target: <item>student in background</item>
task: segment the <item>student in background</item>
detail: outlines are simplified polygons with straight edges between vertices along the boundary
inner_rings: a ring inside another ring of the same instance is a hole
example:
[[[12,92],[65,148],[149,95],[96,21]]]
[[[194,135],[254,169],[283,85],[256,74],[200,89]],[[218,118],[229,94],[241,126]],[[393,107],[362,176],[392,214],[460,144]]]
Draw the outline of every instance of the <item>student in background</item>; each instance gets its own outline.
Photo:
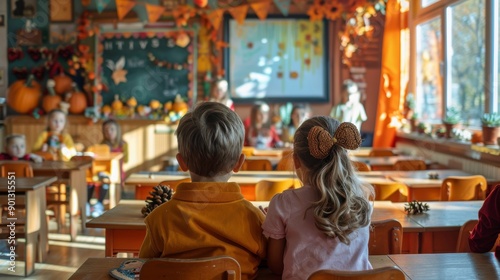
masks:
[[[234,104],[228,93],[228,83],[225,79],[220,79],[215,82],[213,88],[212,86],[212,91],[210,100],[209,101],[222,103],[232,110],[234,111],[235,109]]]
[[[171,200],[159,206],[145,218],[146,236],[140,249],[139,258],[173,257],[178,258],[196,258],[227,255],[236,259],[241,267],[242,279],[254,279],[259,265],[266,253],[266,239],[262,234],[261,226],[265,215],[244,198],[237,183],[227,183],[233,172],[238,172],[244,161],[244,156],[241,152],[244,140],[244,127],[238,115],[223,104],[212,102],[203,102],[182,117],[176,131],[179,147],[179,152],[176,157],[182,170],[189,171],[192,182],[179,184]]]
[[[297,104],[293,106],[291,113],[290,120],[290,124],[286,126],[283,128],[283,132],[281,136],[281,140],[286,143],[293,143],[293,137],[295,132],[298,128],[304,121],[310,117],[310,111],[309,107],[303,104]]]
[[[361,95],[357,85],[353,81],[348,79],[349,80],[345,80],[342,86],[342,101],[338,104],[332,108],[330,115],[333,118],[338,120],[342,122],[351,122],[360,130],[362,122],[367,121],[367,116],[363,105],[360,101]]]
[[[245,146],[252,146],[258,149],[266,149],[276,147],[281,147],[283,144],[279,136],[276,131],[275,127],[271,124],[269,116],[270,107],[266,103],[262,102],[257,102],[251,109],[250,117],[245,123]]]
[[[497,185],[491,192],[485,200],[478,214],[479,218],[478,224],[474,228],[469,237],[469,247],[472,252],[481,253],[490,251],[495,245],[495,243],[500,233],[500,185]],[[500,259],[500,244],[496,244],[495,255]]]
[[[64,130],[66,123],[66,115],[61,109],[55,109],[48,113],[48,128],[40,134],[33,147],[33,151],[37,152],[38,151],[48,152],[52,154],[55,160],[60,160],[69,161],[72,156],[76,155],[76,149],[72,138],[69,134],[64,132]]]
[[[282,274],[282,279],[307,279],[310,274],[321,269],[350,270],[367,270],[372,268],[368,258],[368,247],[371,210],[369,199],[373,194],[373,188],[364,186],[356,174],[346,151],[358,148],[361,142],[360,134],[353,123],[341,123],[329,117],[313,117],[302,124],[295,134],[293,146],[293,158],[297,176],[305,184],[301,188],[285,191],[272,197],[263,227],[264,234],[268,239],[268,266],[275,274]]]
[[[20,134],[10,134],[5,139],[5,152],[0,154],[0,160],[22,160],[38,162],[42,162],[43,158],[35,154],[26,154],[26,145],[25,136]]]
[[[103,140],[100,144],[107,144],[110,148],[110,152],[120,152],[124,154],[121,163],[121,182],[125,182],[125,173],[123,169],[123,163],[128,162],[128,144],[123,140],[120,125],[114,119],[107,119],[102,125]],[[97,202],[92,207],[90,204],[95,188],[95,184],[88,184],[88,199],[87,212],[94,217],[100,216],[104,211],[104,207],[103,202],[107,195],[109,190],[110,180],[109,175],[104,172],[99,172],[98,176],[101,186]]]

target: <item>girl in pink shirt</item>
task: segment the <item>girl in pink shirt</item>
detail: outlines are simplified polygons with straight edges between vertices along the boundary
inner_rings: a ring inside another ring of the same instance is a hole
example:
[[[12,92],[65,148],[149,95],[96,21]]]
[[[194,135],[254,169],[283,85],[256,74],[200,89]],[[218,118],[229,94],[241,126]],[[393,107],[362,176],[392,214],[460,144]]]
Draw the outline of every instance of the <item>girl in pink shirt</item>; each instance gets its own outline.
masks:
[[[359,132],[353,123],[341,123],[329,117],[313,117],[302,124],[295,133],[293,147],[293,159],[297,175],[304,184],[303,188],[288,190],[275,196],[271,200],[263,228],[264,235],[268,238],[268,266],[275,274],[282,274],[282,279],[307,279],[310,274],[321,269],[350,270],[365,270],[373,268],[368,259],[368,248],[371,207],[369,199],[373,194],[373,188],[362,184],[357,176],[347,153],[347,149],[357,149],[362,141]]]

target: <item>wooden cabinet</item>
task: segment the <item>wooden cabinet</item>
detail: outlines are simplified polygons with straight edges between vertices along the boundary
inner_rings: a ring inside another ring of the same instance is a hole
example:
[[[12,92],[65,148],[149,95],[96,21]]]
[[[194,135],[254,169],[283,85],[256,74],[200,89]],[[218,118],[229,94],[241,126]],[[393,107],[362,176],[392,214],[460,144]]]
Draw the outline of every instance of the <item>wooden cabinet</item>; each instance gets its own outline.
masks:
[[[127,174],[144,170],[148,170],[153,167],[162,165],[162,158],[168,155],[175,155],[177,147],[177,142],[172,128],[162,121],[135,119],[129,120],[117,120],[121,127],[124,140],[128,143],[129,151],[129,158],[124,167]],[[102,142],[102,119],[95,124],[88,118],[81,116],[68,116],[68,120],[66,126],[66,131],[72,136],[75,143],[82,143],[85,147]],[[5,123],[5,136],[13,133],[25,135],[26,139],[27,151],[31,151],[32,147],[38,136],[47,126],[46,118],[35,119],[31,116],[7,116]]]

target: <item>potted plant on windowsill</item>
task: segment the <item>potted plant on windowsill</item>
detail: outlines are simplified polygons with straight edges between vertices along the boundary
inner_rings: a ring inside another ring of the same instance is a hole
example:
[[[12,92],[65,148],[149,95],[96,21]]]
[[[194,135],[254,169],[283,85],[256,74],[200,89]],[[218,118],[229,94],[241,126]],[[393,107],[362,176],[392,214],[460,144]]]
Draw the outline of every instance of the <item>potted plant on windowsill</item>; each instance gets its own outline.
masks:
[[[500,114],[498,113],[485,113],[481,119],[482,125],[483,144],[486,145],[493,145],[497,144],[497,138],[499,137],[500,133]]]
[[[413,113],[410,119],[409,120],[411,131],[412,132],[417,132],[418,128],[417,125],[418,115],[417,113]]]
[[[460,123],[461,119],[460,113],[456,108],[452,107],[446,110],[446,113],[444,118],[443,119],[443,124],[446,130],[445,135],[446,138],[452,138],[452,132],[455,127]]]

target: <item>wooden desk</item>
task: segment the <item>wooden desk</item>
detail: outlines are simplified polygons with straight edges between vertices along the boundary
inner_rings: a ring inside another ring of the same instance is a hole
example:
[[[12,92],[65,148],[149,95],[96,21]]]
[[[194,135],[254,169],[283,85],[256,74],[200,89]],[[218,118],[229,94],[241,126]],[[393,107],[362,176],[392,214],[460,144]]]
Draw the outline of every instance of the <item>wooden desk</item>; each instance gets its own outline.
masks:
[[[86,214],[85,207],[87,199],[86,170],[91,167],[92,161],[70,161],[66,162],[62,161],[45,161],[40,163],[31,163],[35,176],[56,176],[58,181],[64,181],[69,185],[70,197],[69,203],[71,220],[70,218],[70,232],[71,240],[75,240],[77,233],[78,214],[81,215],[82,232],[85,228]]]
[[[500,262],[495,257],[493,252],[481,254],[469,253],[428,254],[413,254],[389,255],[390,259],[406,274],[408,279],[453,279],[457,280],[462,279],[498,279],[500,272]]]
[[[25,261],[24,272],[24,276],[28,276],[33,273],[34,269],[35,259],[37,256],[38,261],[43,262],[48,251],[48,230],[47,221],[45,216],[46,202],[46,196],[45,187],[50,184],[56,181],[58,177],[34,177],[28,178],[16,177],[14,181],[7,178],[0,178],[0,204],[3,206],[8,204],[8,195],[9,187],[15,185],[15,205],[16,209],[20,209],[24,208],[25,217],[17,217],[16,215],[23,212],[15,212],[14,216],[2,213],[2,224],[7,224],[13,221],[20,227],[24,223],[24,235],[25,240],[24,253]],[[13,274],[7,271],[7,266],[2,266],[0,273]],[[16,249],[20,247],[16,243]],[[14,217],[16,220],[9,219]]]
[[[363,162],[369,165],[372,169],[373,170],[393,170],[393,166],[397,161],[402,160],[424,160],[428,166],[430,164],[433,162],[420,157],[410,156],[399,156],[377,157],[364,157],[350,156],[350,159],[354,161],[358,161]]]
[[[460,228],[465,222],[469,220],[478,219],[478,212],[484,201],[444,201],[442,202],[428,202],[430,210],[426,213],[415,215],[410,215],[407,217],[422,226],[424,230],[421,237],[421,253],[448,253],[455,252]],[[395,207],[403,211],[404,207],[404,203],[392,203]]]
[[[109,207],[112,208],[116,206],[121,198],[122,172],[122,166],[121,161],[123,157],[123,153],[119,152],[113,152],[108,156],[96,155],[93,162],[94,170],[99,171],[103,171],[107,172],[110,176],[110,180],[111,182],[109,192]]]
[[[116,207],[107,211],[100,216],[87,222],[86,226],[90,228],[102,228],[106,229],[105,257],[115,256],[117,252],[125,252],[138,253],[141,245],[146,233],[146,229],[141,211],[146,202],[135,200],[122,200]],[[418,223],[411,219],[407,218],[403,211],[393,206],[391,202],[387,201],[376,201],[374,204],[374,210],[372,214],[372,220],[381,220],[394,218],[400,220],[403,227],[404,235],[403,239],[404,243],[403,249],[405,252],[418,253],[419,243],[419,233],[424,232],[424,228]],[[256,201],[252,202],[256,207],[261,206],[266,207],[269,201]]]
[[[106,280],[115,279],[109,276],[109,271],[120,266],[120,264],[126,260],[131,260],[128,258],[88,258],[69,279],[72,280],[86,279],[99,280]],[[382,255],[380,256],[369,256],[369,259],[373,267],[376,268],[388,266],[395,266],[394,262],[386,255]],[[269,269],[265,268],[259,270],[259,273],[256,279],[266,280],[277,279],[281,279],[281,277],[274,275]]]

